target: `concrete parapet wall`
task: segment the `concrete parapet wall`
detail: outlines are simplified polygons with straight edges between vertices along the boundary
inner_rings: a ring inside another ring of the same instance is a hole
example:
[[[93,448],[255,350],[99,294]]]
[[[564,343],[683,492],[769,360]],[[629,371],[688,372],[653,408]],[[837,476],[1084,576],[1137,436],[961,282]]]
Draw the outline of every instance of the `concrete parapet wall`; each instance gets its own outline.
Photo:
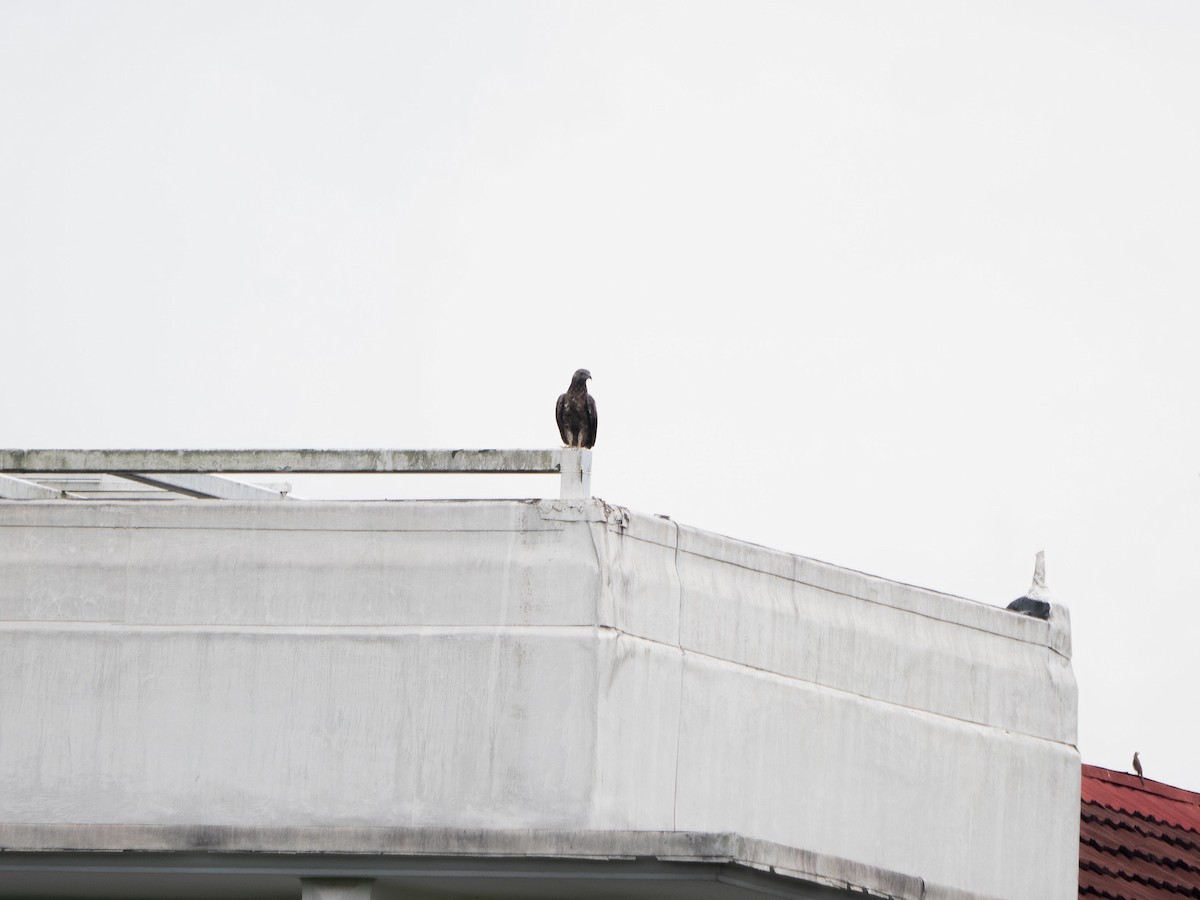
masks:
[[[592,501],[70,503],[29,501],[0,505],[0,826],[149,826],[243,828],[324,827],[728,833],[896,873],[969,896],[1064,898],[1075,896],[1079,778],[1069,620],[1060,606],[1048,622],[748,544]]]

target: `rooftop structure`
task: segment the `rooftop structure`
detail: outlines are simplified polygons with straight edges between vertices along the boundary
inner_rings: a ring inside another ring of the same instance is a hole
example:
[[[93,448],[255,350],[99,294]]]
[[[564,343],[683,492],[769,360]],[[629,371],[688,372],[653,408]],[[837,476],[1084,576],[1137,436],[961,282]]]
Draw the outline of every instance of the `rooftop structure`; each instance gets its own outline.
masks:
[[[1006,898],[1064,900],[1077,894],[1079,775],[1069,616],[1057,603],[1045,621],[753,545],[582,496],[541,500],[355,502],[254,499],[66,500],[55,479],[117,473],[125,480],[196,477],[181,490],[212,495],[214,473],[451,469],[473,459],[509,471],[536,464],[561,474],[565,494],[585,493],[590,451],[277,451],[278,466],[247,451],[0,451],[0,473],[56,492],[51,499],[0,500],[0,850],[0,896],[458,897],[545,896]]]
[[[1082,796],[1079,867],[1079,896],[1139,900],[1200,896],[1200,795],[1137,776],[1085,764],[1082,768]]]
[[[181,497],[235,500],[287,499],[291,485],[249,483],[225,477],[230,474],[270,473],[274,475],[319,474],[517,474],[560,474],[560,498],[590,497],[591,450],[566,448],[554,450],[311,450],[0,450],[0,499],[177,499]]]

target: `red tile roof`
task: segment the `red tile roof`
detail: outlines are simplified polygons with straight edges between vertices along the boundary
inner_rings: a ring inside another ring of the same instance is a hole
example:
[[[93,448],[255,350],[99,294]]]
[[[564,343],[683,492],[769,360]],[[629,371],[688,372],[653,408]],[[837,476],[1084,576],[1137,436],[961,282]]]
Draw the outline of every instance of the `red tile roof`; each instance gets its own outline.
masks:
[[[1124,900],[1183,900],[1200,897],[1200,795],[1147,779],[1142,783],[1137,776],[1084,764],[1082,771],[1079,896]]]

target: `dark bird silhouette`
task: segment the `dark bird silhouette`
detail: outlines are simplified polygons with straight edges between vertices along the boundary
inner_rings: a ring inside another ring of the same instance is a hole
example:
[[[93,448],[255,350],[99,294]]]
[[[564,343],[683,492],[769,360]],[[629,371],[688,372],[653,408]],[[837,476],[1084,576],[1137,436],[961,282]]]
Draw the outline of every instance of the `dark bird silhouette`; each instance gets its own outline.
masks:
[[[1136,750],[1132,762],[1133,768],[1140,780],[1142,785],[1144,785],[1143,767],[1139,759],[1139,755]]]
[[[1045,558],[1044,551],[1039,551],[1036,556],[1034,577],[1030,589],[1022,597],[1012,601],[1006,609],[1041,619],[1048,619],[1050,615],[1050,595],[1046,586],[1045,573]]]
[[[596,438],[598,421],[595,400],[587,391],[587,382],[592,376],[587,369],[578,369],[574,374],[567,392],[559,396],[556,408],[556,418],[561,438],[567,447],[593,448]]]

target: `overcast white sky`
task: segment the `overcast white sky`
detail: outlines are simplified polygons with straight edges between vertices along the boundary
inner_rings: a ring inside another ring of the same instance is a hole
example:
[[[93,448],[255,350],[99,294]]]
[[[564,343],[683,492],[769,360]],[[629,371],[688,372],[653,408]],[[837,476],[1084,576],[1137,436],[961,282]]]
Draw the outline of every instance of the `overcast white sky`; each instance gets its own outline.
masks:
[[[1047,550],[1050,591],[1072,609],[1083,761],[1125,770],[1139,749],[1149,776],[1200,791],[1197,640],[1200,635],[1200,312],[1200,5],[1190,2],[663,3],[1,2],[0,9],[0,445],[10,447],[556,447],[553,403],[576,367],[590,367],[601,417],[593,486],[609,502],[910,583],[1003,605],[1028,588],[1035,551]],[[392,495],[554,495],[554,479],[413,482],[398,478],[370,488]]]

